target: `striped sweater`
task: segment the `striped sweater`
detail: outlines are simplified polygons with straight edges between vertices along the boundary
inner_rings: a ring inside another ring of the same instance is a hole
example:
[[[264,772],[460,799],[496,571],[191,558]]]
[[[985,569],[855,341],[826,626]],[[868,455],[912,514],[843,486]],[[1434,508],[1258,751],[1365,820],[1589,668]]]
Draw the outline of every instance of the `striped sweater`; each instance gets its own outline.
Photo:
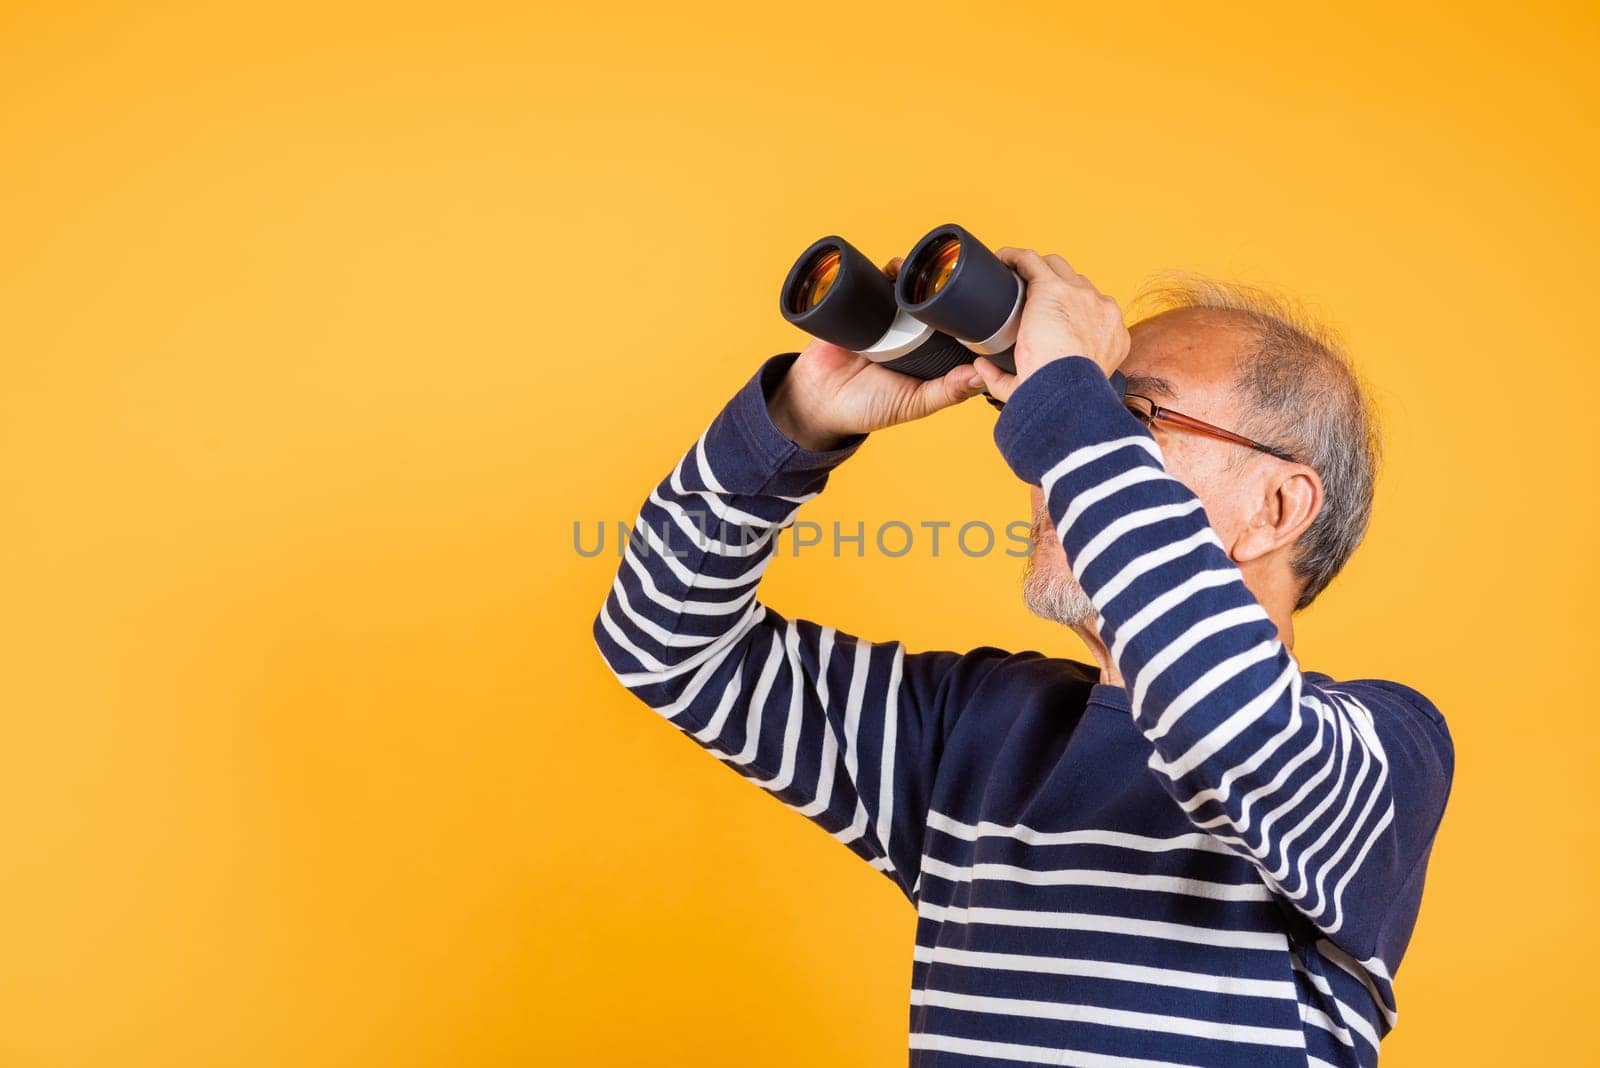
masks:
[[[1042,487],[1072,570],[1099,613],[1098,629],[1126,685],[1105,684],[1092,664],[994,648],[915,652],[776,613],[756,597],[777,534],[864,438],[827,453],[803,450],[772,425],[765,401],[796,355],[770,358],[645,501],[593,636],[620,683],[706,750],[828,832],[896,885],[919,913],[910,996],[911,1065],[1371,1065],[1396,1016],[1393,979],[1417,917],[1427,860],[1453,776],[1453,748],[1439,711],[1414,688],[1370,677],[1340,681],[1300,667],[1216,537],[1196,495],[1165,471],[1161,449],[1088,358],[1052,361],[1018,387],[995,426],[996,443],[1019,478]]]

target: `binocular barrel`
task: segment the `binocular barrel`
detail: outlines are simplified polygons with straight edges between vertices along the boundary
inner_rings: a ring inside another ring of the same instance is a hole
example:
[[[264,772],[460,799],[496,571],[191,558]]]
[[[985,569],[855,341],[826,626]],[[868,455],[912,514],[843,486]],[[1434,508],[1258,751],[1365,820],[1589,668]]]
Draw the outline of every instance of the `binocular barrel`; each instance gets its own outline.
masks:
[[[932,230],[916,243],[893,281],[842,237],[831,235],[815,242],[793,263],[780,292],[780,309],[786,320],[816,337],[858,353],[890,369],[922,379],[936,378],[982,354],[1010,373],[1015,371],[1013,351],[1026,288],[1023,280],[963,227],[950,223]]]
[[[890,369],[922,379],[934,379],[973,359],[973,353],[949,336],[908,314],[897,305],[894,282],[852,245],[839,236],[827,236],[814,243],[798,258],[786,278],[781,295],[781,311],[787,320],[813,336],[858,353]]]

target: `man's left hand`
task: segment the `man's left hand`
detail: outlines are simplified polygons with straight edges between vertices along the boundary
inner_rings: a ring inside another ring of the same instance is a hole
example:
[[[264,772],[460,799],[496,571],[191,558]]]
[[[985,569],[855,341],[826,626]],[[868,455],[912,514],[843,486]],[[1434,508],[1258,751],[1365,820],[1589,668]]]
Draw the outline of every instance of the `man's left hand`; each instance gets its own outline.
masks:
[[[987,358],[979,357],[974,364],[992,396],[1004,403],[1015,388],[1046,363],[1066,356],[1079,355],[1091,359],[1110,377],[1129,353],[1130,337],[1116,300],[1100,292],[1058,254],[1042,256],[1032,249],[1005,247],[994,250],[997,257],[1024,279],[1027,287],[1014,354],[1017,374],[1008,374]]]

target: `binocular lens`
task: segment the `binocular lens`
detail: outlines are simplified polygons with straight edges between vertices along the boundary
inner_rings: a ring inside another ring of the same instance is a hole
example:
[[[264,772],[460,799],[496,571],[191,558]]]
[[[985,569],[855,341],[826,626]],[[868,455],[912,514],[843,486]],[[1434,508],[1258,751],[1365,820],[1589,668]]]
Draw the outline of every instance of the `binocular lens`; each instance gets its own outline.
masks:
[[[901,309],[943,333],[955,337],[973,351],[986,356],[1004,370],[1014,373],[1013,350],[1025,288],[1021,279],[972,234],[955,223],[929,230],[907,256],[907,268],[896,281],[896,299]]]
[[[791,310],[795,312],[804,312],[816,307],[830,291],[838,275],[841,262],[841,251],[837,248],[823,248],[804,270],[803,277],[793,293],[794,306]]]
[[[912,267],[913,273],[908,285],[908,291],[914,302],[919,303],[926,301],[941,291],[952,276],[961,254],[961,245],[959,239],[950,237],[926,248]]]
[[[829,235],[813,243],[794,261],[780,293],[780,309],[786,320],[820,339],[858,353],[890,369],[924,379],[935,378],[972,359],[972,352],[956,341],[902,311],[897,305],[893,282],[861,252],[838,235]]]

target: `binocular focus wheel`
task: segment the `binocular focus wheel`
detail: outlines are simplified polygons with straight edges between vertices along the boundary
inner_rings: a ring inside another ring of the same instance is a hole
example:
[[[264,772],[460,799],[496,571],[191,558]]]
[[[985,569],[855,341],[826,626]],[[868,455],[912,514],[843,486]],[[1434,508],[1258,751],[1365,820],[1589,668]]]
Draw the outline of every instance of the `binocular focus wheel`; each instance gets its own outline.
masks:
[[[919,379],[928,380],[940,378],[954,368],[972,362],[975,353],[948,335],[931,333],[927,341],[905,355],[881,362],[881,366]]]

